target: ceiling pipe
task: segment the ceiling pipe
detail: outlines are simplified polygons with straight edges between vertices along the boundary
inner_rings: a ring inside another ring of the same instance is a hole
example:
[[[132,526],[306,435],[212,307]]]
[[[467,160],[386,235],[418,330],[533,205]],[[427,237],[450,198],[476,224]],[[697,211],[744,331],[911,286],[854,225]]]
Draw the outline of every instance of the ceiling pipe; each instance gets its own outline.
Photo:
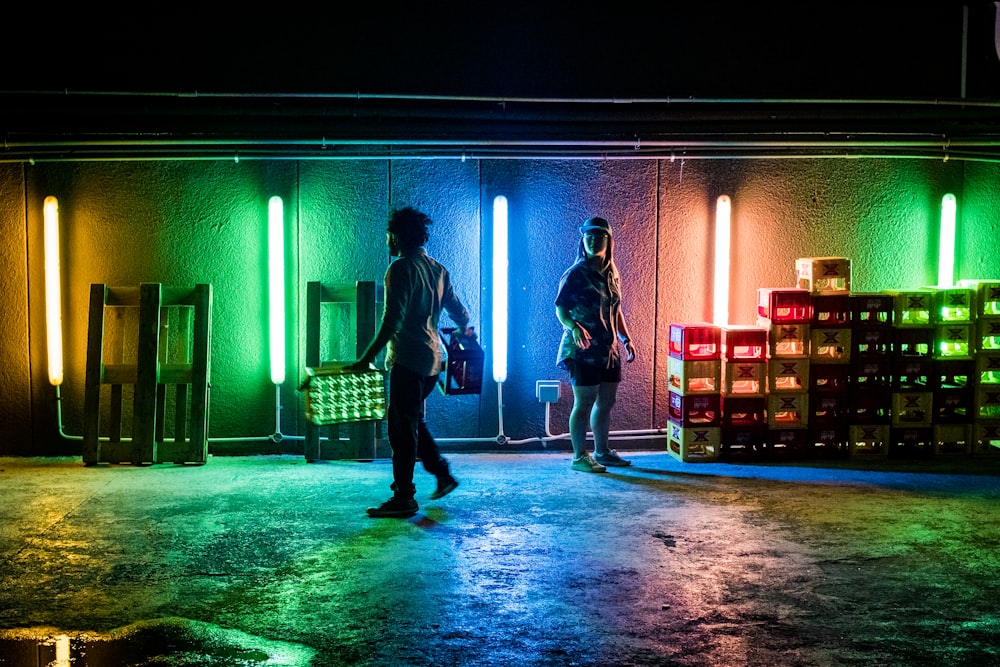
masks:
[[[129,97],[146,98],[264,100],[279,99],[296,100],[395,101],[422,101],[456,103],[469,102],[495,104],[584,105],[745,105],[796,105],[825,107],[836,106],[903,106],[1000,108],[1000,100],[975,100],[936,98],[931,99],[913,98],[894,99],[890,98],[764,98],[633,97],[629,98],[605,97],[534,97],[413,94],[343,93],[305,93],[271,92],[267,93],[138,91],[95,91],[66,89],[61,91],[47,90],[5,91],[4,96],[111,97]],[[997,51],[1000,58],[1000,16],[998,16],[997,39]]]
[[[556,98],[308,93],[245,94],[81,91],[0,93],[0,131],[4,139],[0,162],[172,160],[309,159],[359,160],[458,159],[693,159],[882,158],[1000,161],[1000,100],[913,100],[722,98]],[[338,105],[297,106],[280,100],[345,101]],[[165,99],[164,104],[121,104],[124,97]],[[440,106],[406,106],[415,102],[441,102]],[[401,103],[389,108],[371,104],[384,101]],[[60,105],[53,97],[58,95],[75,101]],[[667,109],[686,104],[684,114]],[[299,136],[286,135],[290,126]]]

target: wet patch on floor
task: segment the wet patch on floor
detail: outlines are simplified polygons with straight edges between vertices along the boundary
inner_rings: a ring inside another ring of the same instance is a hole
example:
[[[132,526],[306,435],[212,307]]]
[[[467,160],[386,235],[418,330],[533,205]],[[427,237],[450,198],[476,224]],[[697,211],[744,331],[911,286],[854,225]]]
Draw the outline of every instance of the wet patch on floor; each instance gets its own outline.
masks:
[[[308,667],[316,654],[311,648],[268,640],[245,633],[187,619],[170,618],[139,622],[105,633],[63,631],[55,628],[34,628],[0,631],[0,664],[4,667],[228,667]]]

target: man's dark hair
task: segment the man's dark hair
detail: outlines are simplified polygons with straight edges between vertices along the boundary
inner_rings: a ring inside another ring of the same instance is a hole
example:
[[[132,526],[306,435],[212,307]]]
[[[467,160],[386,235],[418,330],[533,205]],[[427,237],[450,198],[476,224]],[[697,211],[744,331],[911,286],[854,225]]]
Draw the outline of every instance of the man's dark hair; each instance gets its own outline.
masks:
[[[400,209],[396,209],[391,212],[388,223],[388,230],[397,236],[401,245],[410,248],[420,247],[429,240],[428,228],[433,222],[427,215],[412,207],[405,207]]]

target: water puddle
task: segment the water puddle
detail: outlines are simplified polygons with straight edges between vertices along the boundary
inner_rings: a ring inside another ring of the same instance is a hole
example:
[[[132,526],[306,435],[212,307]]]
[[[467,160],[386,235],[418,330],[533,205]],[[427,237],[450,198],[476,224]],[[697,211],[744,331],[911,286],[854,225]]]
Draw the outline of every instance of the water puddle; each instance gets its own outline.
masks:
[[[52,628],[35,628],[0,631],[0,667],[280,667],[308,667],[316,655],[313,649],[295,644],[268,640],[245,633],[191,620],[170,618],[139,622],[105,633],[69,632]]]

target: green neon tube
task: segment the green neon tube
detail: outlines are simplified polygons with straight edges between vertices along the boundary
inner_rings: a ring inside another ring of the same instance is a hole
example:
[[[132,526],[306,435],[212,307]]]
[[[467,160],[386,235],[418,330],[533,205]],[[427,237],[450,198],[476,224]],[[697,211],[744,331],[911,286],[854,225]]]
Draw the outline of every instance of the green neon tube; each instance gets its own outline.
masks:
[[[943,196],[941,206],[941,216],[939,238],[938,287],[954,287],[954,268],[956,233],[956,215],[957,205],[955,196],[949,193]]]
[[[285,381],[285,323],[284,284],[284,237],[283,204],[281,197],[273,196],[269,199],[268,214],[269,319],[270,361],[271,381],[278,386]]]

